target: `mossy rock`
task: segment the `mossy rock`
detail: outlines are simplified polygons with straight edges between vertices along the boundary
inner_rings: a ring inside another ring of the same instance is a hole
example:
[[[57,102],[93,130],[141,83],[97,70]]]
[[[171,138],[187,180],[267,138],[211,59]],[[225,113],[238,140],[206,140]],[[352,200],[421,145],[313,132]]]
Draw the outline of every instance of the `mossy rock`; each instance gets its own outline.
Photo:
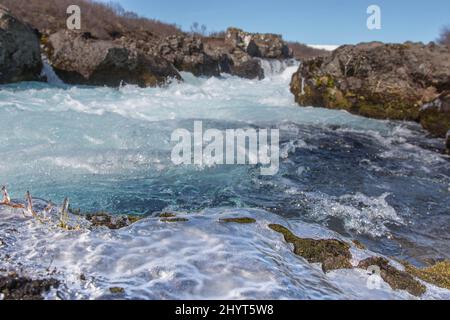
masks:
[[[87,220],[95,227],[106,227],[112,230],[116,230],[124,228],[129,226],[139,221],[144,218],[143,216],[133,215],[112,215],[108,213],[104,212],[98,212],[96,213],[91,213],[84,215]]]
[[[306,259],[310,263],[322,263],[322,269],[325,273],[332,270],[343,269],[351,269],[353,267],[350,261],[352,257],[350,251],[350,245],[338,240],[334,239],[317,240],[300,238],[296,236],[289,230],[281,225],[272,224],[268,227],[276,232],[281,233],[284,237],[285,241],[294,245],[294,253]]]
[[[176,217],[176,214],[167,212],[163,212],[165,213],[162,213],[158,216],[161,218],[171,218]]]
[[[219,219],[219,222],[224,223],[232,223],[247,224],[251,224],[256,223],[256,220],[252,218],[244,217],[240,218],[227,218]]]
[[[444,261],[436,264],[430,267],[421,269],[415,268],[414,266],[407,264],[405,265],[406,271],[420,279],[424,281],[432,284],[436,286],[450,290],[450,261]]]
[[[364,250],[366,249],[365,245],[358,240],[352,240],[352,241],[356,248],[361,249],[359,250]]]
[[[123,294],[125,293],[125,289],[120,287],[112,287],[110,288],[109,289],[109,290],[111,293],[116,295]]]
[[[189,220],[185,218],[164,218],[160,219],[161,222],[170,223],[184,222],[188,222]]]
[[[404,290],[415,296],[422,296],[426,291],[426,287],[413,277],[409,272],[401,271],[392,266],[387,259],[380,257],[371,257],[362,261],[358,264],[358,268],[366,270],[370,267],[375,266],[379,267],[381,272],[380,277],[394,290]]]

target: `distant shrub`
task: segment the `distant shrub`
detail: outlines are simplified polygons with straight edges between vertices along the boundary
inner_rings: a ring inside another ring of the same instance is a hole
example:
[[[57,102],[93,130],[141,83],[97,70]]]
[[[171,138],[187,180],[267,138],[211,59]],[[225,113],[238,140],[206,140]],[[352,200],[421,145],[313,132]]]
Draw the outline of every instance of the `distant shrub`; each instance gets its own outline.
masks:
[[[313,48],[301,43],[297,42],[289,42],[288,45],[289,47],[293,52],[295,58],[300,60],[304,60],[317,57],[320,56],[325,56],[330,54],[330,52],[326,50],[319,49]]]
[[[448,26],[443,29],[438,40],[439,43],[445,45],[450,46],[450,26]]]
[[[55,32],[66,27],[66,21],[67,17],[66,10],[69,5],[80,5],[82,17],[82,31],[89,32],[95,37],[102,39],[109,39],[114,35],[118,35],[127,32],[145,31],[150,32],[158,36],[166,36],[182,32],[176,25],[165,23],[157,20],[141,17],[137,14],[133,12],[127,11],[119,4],[114,2],[105,3],[101,3],[90,0],[0,0],[0,4],[10,9],[12,13],[20,19],[28,23],[40,31],[46,31]]]

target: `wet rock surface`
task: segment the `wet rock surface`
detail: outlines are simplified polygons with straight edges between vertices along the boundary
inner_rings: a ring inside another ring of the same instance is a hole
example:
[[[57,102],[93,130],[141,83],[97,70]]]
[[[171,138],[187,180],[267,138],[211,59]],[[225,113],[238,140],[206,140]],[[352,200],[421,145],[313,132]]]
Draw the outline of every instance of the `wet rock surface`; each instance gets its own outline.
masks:
[[[426,287],[423,285],[410,274],[407,272],[399,270],[391,265],[387,259],[380,257],[372,257],[362,261],[358,264],[358,268],[364,269],[366,270],[370,267],[377,266],[380,270],[380,275],[383,280],[390,285],[392,289],[397,290],[405,290],[411,294],[415,296],[419,296],[423,295],[426,291]]]
[[[420,111],[420,121],[423,127],[428,131],[434,135],[438,137],[445,137],[450,130],[450,91],[444,91],[441,95],[431,102],[423,106]],[[448,144],[449,140],[447,138],[447,149],[449,149]]]
[[[326,272],[338,269],[351,269],[353,267],[350,261],[352,257],[350,251],[350,246],[343,242],[335,239],[325,240],[304,239],[296,236],[288,229],[280,225],[272,224],[269,228],[283,235],[286,242],[294,245],[294,253],[304,258],[311,263],[322,263],[322,269],[326,274]]]
[[[450,130],[449,130],[446,135],[446,151],[449,155],[450,153]]]
[[[251,224],[256,223],[256,220],[252,218],[244,217],[240,218],[224,218],[219,220],[219,222],[224,223],[232,223],[247,224]]]
[[[170,217],[166,218],[161,218],[160,221],[162,222],[171,223],[184,222],[188,222],[189,220],[185,218],[175,217]]]
[[[48,291],[52,288],[57,288],[60,284],[59,280],[52,279],[34,280],[30,278],[20,276],[15,273],[12,273],[6,276],[0,276],[0,292],[3,296],[5,300],[43,300],[43,294]]]
[[[40,50],[39,39],[36,31],[16,18],[4,7],[0,5],[0,84],[24,81],[36,81],[40,80],[40,75],[42,67],[42,63]]]
[[[449,289],[450,291],[450,261],[443,261],[431,266],[426,268],[420,269],[410,265],[405,266],[407,272],[426,282],[430,283],[439,287]]]
[[[127,227],[143,218],[138,216],[116,215],[112,215],[102,212],[98,213],[88,214],[85,215],[86,220],[87,220],[95,227],[106,227],[113,230],[121,229]]]

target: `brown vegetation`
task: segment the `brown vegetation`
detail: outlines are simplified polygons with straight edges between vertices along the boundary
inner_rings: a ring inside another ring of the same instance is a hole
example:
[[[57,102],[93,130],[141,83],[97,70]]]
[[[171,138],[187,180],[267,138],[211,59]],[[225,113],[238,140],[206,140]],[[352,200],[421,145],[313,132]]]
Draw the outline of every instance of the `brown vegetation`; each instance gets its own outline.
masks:
[[[320,56],[325,56],[330,54],[330,52],[326,50],[319,49],[313,48],[301,43],[297,42],[288,42],[288,44],[289,48],[293,51],[294,57],[295,58],[299,60],[306,60],[312,58],[314,58]]]
[[[0,0],[0,4],[11,10],[12,14],[20,19],[28,23],[40,31],[52,33],[66,27],[66,20],[68,16],[65,12],[70,5],[78,5],[81,9],[81,23],[82,31],[89,32],[95,37],[102,39],[110,39],[119,36],[123,33],[128,33],[140,31],[150,32],[159,36],[166,36],[182,32],[176,25],[168,24],[157,20],[141,17],[134,13],[125,10],[118,4],[112,2],[108,4],[99,3],[91,0]]]
[[[443,29],[438,40],[439,43],[445,45],[450,46],[450,26],[448,26]]]

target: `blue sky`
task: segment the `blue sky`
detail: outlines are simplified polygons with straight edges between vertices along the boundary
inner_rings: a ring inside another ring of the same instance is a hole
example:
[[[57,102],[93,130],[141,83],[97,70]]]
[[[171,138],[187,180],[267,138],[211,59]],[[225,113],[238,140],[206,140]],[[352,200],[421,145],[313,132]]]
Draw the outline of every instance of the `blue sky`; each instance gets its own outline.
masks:
[[[228,0],[224,1],[214,0],[115,0],[128,10],[134,11],[141,15],[180,25],[184,30],[188,30],[192,23],[196,21],[207,26],[209,31],[216,31],[223,30],[230,26],[236,26],[251,32],[268,32],[282,34],[285,39],[299,41],[310,44],[339,44],[378,40],[386,42],[402,42],[407,40],[428,42],[436,39],[443,26],[450,25],[450,0],[430,0],[426,1],[412,0],[264,0]],[[367,15],[366,10],[370,4],[377,4],[381,9],[382,29],[369,31],[366,26]]]

